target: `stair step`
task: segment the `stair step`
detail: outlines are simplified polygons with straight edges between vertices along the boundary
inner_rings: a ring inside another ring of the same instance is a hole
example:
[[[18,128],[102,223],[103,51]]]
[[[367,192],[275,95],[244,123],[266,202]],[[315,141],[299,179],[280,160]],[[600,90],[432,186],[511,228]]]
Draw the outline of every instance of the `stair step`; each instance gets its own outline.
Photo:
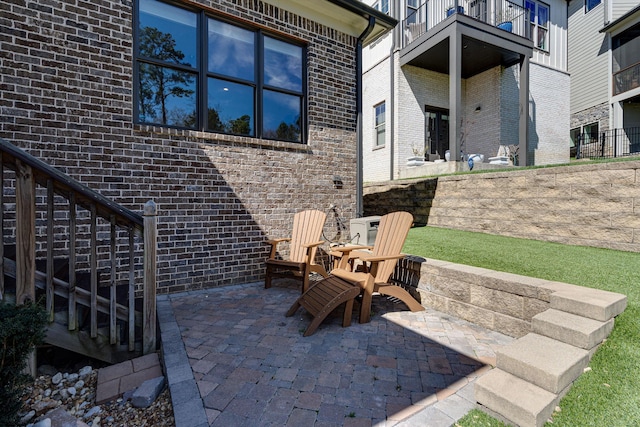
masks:
[[[497,351],[497,367],[505,371],[532,383],[552,393],[560,393],[582,374],[589,361],[589,352],[587,351],[545,336],[534,333],[530,333]]]
[[[614,326],[614,318],[604,322],[553,309],[550,309],[538,314],[532,318],[532,332],[546,336],[582,349],[590,350],[601,343],[611,332]]]
[[[621,294],[600,290],[581,287],[569,288],[557,291],[550,295],[550,304],[551,308],[604,322],[609,320],[622,313],[626,307],[627,303],[627,297]]]
[[[476,401],[490,410],[499,414],[511,422],[522,427],[541,427],[551,416],[558,400],[558,396],[552,393],[500,369],[496,368],[477,379],[474,385]]]

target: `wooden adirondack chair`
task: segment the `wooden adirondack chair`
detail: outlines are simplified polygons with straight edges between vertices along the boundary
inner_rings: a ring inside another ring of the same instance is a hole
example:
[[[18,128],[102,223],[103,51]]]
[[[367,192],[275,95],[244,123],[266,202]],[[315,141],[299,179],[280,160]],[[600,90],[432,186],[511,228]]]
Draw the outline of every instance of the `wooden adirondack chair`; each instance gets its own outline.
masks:
[[[290,238],[280,238],[267,241],[271,246],[270,255],[266,262],[265,288],[271,288],[272,277],[294,277],[302,280],[302,293],[309,288],[309,275],[314,272],[328,278],[328,274],[323,266],[315,263],[315,258],[318,246],[325,242],[321,241],[322,232],[326,218],[326,213],[316,210],[308,210],[299,212],[294,215],[292,234]],[[278,244],[286,241],[290,242],[289,249],[290,254],[287,260],[276,258]]]
[[[360,323],[370,322],[372,296],[374,292],[394,297],[405,303],[411,311],[421,311],[425,308],[399,285],[389,283],[389,279],[399,259],[405,256],[400,252],[413,221],[412,215],[406,212],[395,212],[382,216],[373,247],[361,246],[347,246],[334,248],[332,254],[340,259],[336,263],[339,267],[332,270],[329,278],[321,280],[300,296],[287,312],[287,316],[293,315],[301,305],[314,317],[303,336],[311,335],[331,311],[341,304],[345,304],[343,326],[348,326],[351,321],[351,312],[354,298],[361,294],[362,298],[359,319]],[[361,261],[356,271],[351,271],[352,261],[357,259]],[[371,249],[369,253],[361,249]]]

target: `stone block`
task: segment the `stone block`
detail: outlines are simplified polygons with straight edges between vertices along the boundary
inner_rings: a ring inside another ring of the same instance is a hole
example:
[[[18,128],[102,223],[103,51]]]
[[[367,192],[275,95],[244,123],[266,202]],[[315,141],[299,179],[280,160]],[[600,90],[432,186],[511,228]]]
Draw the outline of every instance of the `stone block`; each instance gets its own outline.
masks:
[[[556,395],[499,369],[494,369],[480,378],[475,382],[475,396],[478,403],[503,416],[513,423],[523,427],[542,427],[552,414],[558,399]]]
[[[143,382],[133,393],[131,400],[132,406],[139,408],[146,408],[150,406],[162,391],[165,385],[165,378],[161,376]]]
[[[606,321],[622,313],[626,307],[627,303],[627,297],[621,294],[594,289],[580,287],[576,286],[575,288],[567,288],[551,295],[551,307],[555,309],[601,321]]]
[[[463,303],[458,301],[450,300],[448,304],[448,308],[447,313],[484,327],[488,329],[495,330],[494,315],[492,311],[468,304]]]
[[[476,306],[499,313],[522,319],[524,311],[524,297],[506,292],[486,288],[474,285],[470,287],[470,297],[469,301],[472,305]]]
[[[527,320],[519,319],[499,313],[494,313],[494,330],[512,337],[519,338],[531,332],[531,322]]]
[[[589,354],[586,350],[534,333],[530,333],[503,347],[497,351],[497,367],[516,376],[532,383],[548,391],[556,394],[563,390],[582,374],[583,370],[588,366]]]
[[[470,302],[470,283],[460,281],[453,278],[441,276],[432,281],[430,288],[431,292],[453,299],[464,302]]]

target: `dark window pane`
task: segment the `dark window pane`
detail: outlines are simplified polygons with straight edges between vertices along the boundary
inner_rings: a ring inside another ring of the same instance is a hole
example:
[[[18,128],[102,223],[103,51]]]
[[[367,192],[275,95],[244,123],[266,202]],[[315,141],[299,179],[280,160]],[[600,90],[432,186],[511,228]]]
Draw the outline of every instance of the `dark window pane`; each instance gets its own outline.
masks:
[[[265,84],[274,87],[286,89],[301,92],[302,90],[302,48],[297,46],[274,39],[268,37],[264,37],[264,76]]]
[[[255,33],[214,19],[209,19],[208,34],[208,71],[250,81],[254,81],[255,71],[254,63],[255,51]]]
[[[238,84],[218,79],[209,78],[208,81],[208,130],[224,133],[254,136],[254,90],[252,86]]]
[[[183,72],[166,67],[162,67],[148,64],[140,64],[139,77],[139,86],[138,109],[140,122],[192,128],[196,128],[196,81],[195,74]]]
[[[602,0],[586,0],[586,10],[589,11],[602,2],[600,1]]]
[[[264,91],[263,118],[263,136],[266,138],[283,140],[301,142],[300,122],[301,118],[301,101],[300,97],[266,90]]]
[[[194,68],[197,64],[196,56],[197,46],[196,39],[197,27],[197,16],[192,12],[153,0],[140,0],[139,48],[142,56],[172,63],[188,65]]]

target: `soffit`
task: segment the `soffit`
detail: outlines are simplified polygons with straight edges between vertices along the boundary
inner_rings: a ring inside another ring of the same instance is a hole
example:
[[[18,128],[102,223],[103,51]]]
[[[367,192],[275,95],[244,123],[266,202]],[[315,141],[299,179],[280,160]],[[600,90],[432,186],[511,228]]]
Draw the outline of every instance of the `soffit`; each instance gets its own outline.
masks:
[[[368,26],[368,21],[371,16],[375,18],[375,25],[372,32],[364,39],[364,45],[369,44],[392,29],[397,24],[396,20],[356,0],[268,0],[269,4],[314,21],[352,36],[359,37]]]

